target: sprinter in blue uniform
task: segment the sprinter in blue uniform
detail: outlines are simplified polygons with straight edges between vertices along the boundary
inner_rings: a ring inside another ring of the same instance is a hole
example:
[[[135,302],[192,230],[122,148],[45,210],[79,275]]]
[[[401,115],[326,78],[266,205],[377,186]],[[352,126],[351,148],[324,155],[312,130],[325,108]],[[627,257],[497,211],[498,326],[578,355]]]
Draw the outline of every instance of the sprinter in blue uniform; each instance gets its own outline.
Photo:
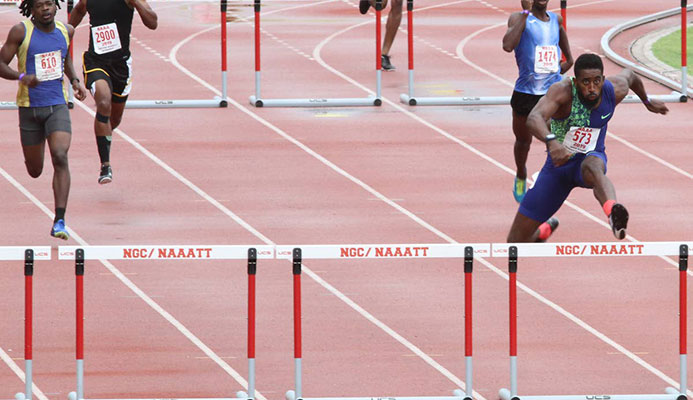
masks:
[[[531,112],[527,122],[530,132],[547,146],[547,159],[535,183],[521,203],[507,238],[508,242],[522,242],[545,241],[553,233],[559,222],[552,216],[561,206],[574,187],[590,188],[600,204],[617,239],[625,239],[629,214],[625,207],[617,201],[614,185],[607,176],[607,157],[605,151],[605,139],[609,122],[614,116],[615,108],[631,90],[642,100],[648,111],[659,114],[666,114],[669,110],[663,102],[649,98],[639,77],[627,69],[616,75],[605,78],[603,74],[603,64],[601,58],[594,54],[583,54],[576,60],[574,70],[576,78],[555,83]]]
[[[512,115],[512,127],[515,138],[514,149],[514,158],[516,166],[516,175],[513,187],[513,194],[516,201],[521,202],[527,190],[527,174],[526,165],[532,137],[526,126],[527,116],[551,85],[561,80],[561,74],[566,73],[574,63],[561,16],[546,10],[549,0],[522,0],[521,5],[523,10],[512,14],[509,18],[507,31],[503,38],[503,49],[508,52],[514,51],[519,73],[511,99]],[[565,56],[565,61],[561,62],[562,56]]]
[[[120,124],[126,103],[132,84],[132,61],[129,46],[134,11],[136,10],[146,27],[153,30],[157,28],[158,17],[145,0],[79,0],[70,15],[69,22],[72,26],[78,26],[88,12],[90,25],[89,47],[83,56],[83,70],[86,86],[92,93],[97,107],[94,125],[94,129],[101,166],[98,181],[99,185],[112,182],[112,170],[110,160],[110,150],[113,130]]]
[[[70,186],[70,174],[68,164],[68,151],[71,140],[71,123],[67,105],[67,93],[63,84],[63,75],[67,76],[78,100],[86,99],[86,90],[77,77],[68,53],[69,42],[74,32],[73,27],[54,20],[58,7],[57,0],[23,0],[20,4],[20,14],[31,18],[15,25],[10,29],[7,39],[0,50],[0,76],[5,79],[18,81],[17,105],[19,109],[19,124],[21,141],[26,168],[30,176],[36,178],[41,175],[44,163],[45,144],[48,144],[54,171],[52,184],[54,194],[55,216],[50,235],[65,240],[69,238],[64,219]],[[9,65],[16,54],[18,61],[18,70],[12,69]]]

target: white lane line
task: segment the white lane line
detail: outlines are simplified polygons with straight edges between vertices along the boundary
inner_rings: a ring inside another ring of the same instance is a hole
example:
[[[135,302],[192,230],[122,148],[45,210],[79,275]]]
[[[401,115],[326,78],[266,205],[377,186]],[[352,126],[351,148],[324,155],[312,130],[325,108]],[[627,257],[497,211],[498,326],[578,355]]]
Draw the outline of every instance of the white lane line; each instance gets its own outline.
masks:
[[[8,365],[8,366],[21,380],[24,384],[26,381],[26,377],[24,372],[15,362],[4,350],[5,349],[0,348],[0,359]],[[49,400],[45,395],[39,388],[34,378],[32,382],[32,393],[41,400]],[[0,173],[5,175],[5,171],[0,168]],[[22,385],[21,390],[22,394],[25,389]]]

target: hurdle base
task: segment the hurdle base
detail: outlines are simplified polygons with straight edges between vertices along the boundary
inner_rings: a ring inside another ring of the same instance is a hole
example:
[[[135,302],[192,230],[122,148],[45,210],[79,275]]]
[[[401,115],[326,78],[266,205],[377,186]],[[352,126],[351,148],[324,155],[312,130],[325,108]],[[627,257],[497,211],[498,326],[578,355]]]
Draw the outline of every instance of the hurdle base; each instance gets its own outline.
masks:
[[[215,96],[215,99],[203,100],[131,100],[126,103],[126,108],[133,109],[169,108],[224,108],[228,106],[228,102],[226,98],[223,99],[220,97]]]
[[[240,391],[236,393],[237,398],[168,398],[165,400],[237,400],[245,398],[246,399],[251,399],[244,391]],[[76,391],[68,392],[68,400],[163,400],[159,398],[145,399],[90,399],[77,399]],[[18,400],[25,400],[25,398],[18,398],[19,395],[24,393],[19,393],[14,397]]]
[[[303,397],[297,398],[294,391],[292,390],[287,391],[285,395],[286,400],[472,400],[472,397],[465,395],[461,390],[457,389],[453,391],[453,396],[424,396],[402,397],[390,396],[368,397]]]
[[[688,97],[679,92],[674,91],[668,95],[653,95],[649,96],[650,99],[654,99],[659,100],[666,103],[684,103],[688,101]],[[642,103],[641,99],[635,95],[627,95],[622,102],[625,103]]]
[[[510,97],[506,96],[472,97],[411,97],[406,94],[400,94],[400,102],[413,106],[419,105],[426,106],[464,106],[487,105],[510,105]]]
[[[667,394],[644,394],[622,395],[551,395],[529,396],[521,396],[517,395],[512,397],[510,391],[504,388],[499,391],[499,397],[503,400],[574,400],[597,399],[622,400],[683,400],[687,399],[685,395],[681,394],[677,390],[673,393],[669,393],[667,388]]]
[[[323,107],[345,107],[368,106],[382,106],[382,99],[372,96],[365,98],[340,98],[326,99],[322,98],[304,99],[260,99],[253,95],[249,97],[250,104],[258,108],[265,107],[304,107],[308,108]]]
[[[15,400],[26,400],[26,396],[25,393],[21,392],[19,392],[15,394]]]

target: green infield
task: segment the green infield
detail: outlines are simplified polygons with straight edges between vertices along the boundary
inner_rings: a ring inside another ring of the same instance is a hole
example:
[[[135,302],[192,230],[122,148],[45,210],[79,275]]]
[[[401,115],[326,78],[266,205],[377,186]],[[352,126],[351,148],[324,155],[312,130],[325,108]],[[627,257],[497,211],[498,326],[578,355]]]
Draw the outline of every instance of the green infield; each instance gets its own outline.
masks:
[[[665,63],[671,66],[675,69],[681,69],[681,30],[679,29],[661,38],[655,42],[652,48],[652,51],[656,58]],[[689,28],[687,31],[687,63],[689,74],[690,76],[692,71],[691,62],[693,59],[693,55],[691,54],[693,38],[693,29]]]

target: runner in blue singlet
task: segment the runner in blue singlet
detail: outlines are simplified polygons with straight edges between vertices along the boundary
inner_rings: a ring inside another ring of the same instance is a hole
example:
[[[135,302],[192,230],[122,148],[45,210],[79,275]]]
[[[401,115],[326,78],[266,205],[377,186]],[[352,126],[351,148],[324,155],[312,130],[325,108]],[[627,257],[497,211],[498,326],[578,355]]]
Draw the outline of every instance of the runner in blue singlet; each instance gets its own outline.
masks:
[[[519,73],[511,99],[513,132],[515,137],[514,156],[516,167],[516,175],[513,188],[513,194],[516,201],[521,202],[526,192],[526,182],[527,176],[526,165],[532,137],[526,126],[527,116],[551,85],[561,80],[561,74],[567,72],[573,63],[567,36],[562,24],[562,17],[547,10],[549,0],[521,0],[522,12],[513,13],[509,18],[507,31],[503,38],[503,49],[508,52],[514,51]],[[565,61],[561,62],[561,56],[565,56]]]
[[[67,76],[78,100],[86,99],[86,90],[77,77],[68,53],[69,43],[75,28],[55,20],[58,5],[56,0],[23,0],[19,5],[20,13],[29,19],[15,25],[10,29],[7,39],[0,50],[0,76],[5,79],[18,81],[17,103],[19,118],[20,138],[27,171],[31,177],[36,178],[42,174],[46,142],[48,146],[54,170],[52,183],[54,195],[55,215],[50,235],[54,237],[66,240],[70,237],[65,224],[65,215],[70,185],[70,173],[68,163],[68,152],[71,140],[71,124],[67,103],[67,93],[64,87],[63,76]],[[13,69],[9,65],[16,55],[18,71]]]
[[[578,187],[591,188],[610,223],[614,236],[624,240],[629,216],[625,207],[617,202],[614,186],[606,175],[607,159],[604,145],[608,123],[613,116],[616,107],[632,89],[651,113],[666,114],[669,108],[659,100],[649,99],[640,78],[628,69],[605,79],[603,75],[603,64],[601,58],[594,54],[582,54],[575,62],[575,78],[554,84],[529,115],[527,125],[532,134],[547,145],[547,159],[533,188],[529,190],[521,203],[508,236],[508,242],[546,241],[558,225],[558,220],[552,216],[561,206],[573,188]],[[550,119],[551,125],[550,132],[547,123]]]

